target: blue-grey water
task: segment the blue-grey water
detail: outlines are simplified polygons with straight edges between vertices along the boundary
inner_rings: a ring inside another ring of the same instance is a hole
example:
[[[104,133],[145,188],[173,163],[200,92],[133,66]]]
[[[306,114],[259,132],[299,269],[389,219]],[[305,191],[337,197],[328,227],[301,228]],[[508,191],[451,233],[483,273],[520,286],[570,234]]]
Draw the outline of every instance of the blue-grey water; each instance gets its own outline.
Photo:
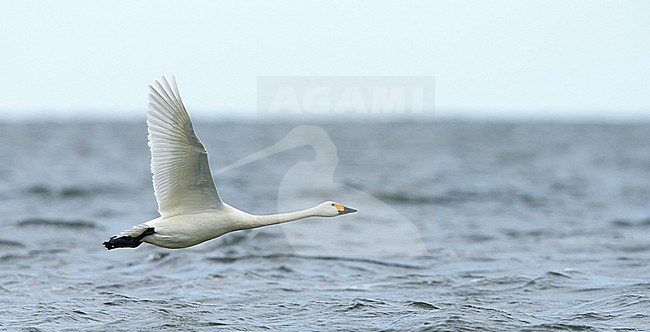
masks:
[[[144,244],[136,249],[105,250],[101,242],[125,229],[157,216],[157,205],[152,191],[145,122],[5,123],[0,128],[0,330],[41,331],[112,330],[252,331],[263,330],[319,331],[323,330],[468,331],[500,330],[643,331],[650,327],[650,124],[570,124],[451,122],[427,123],[326,123],[296,128],[298,124],[194,123],[210,155],[211,167],[222,198],[232,205],[253,213],[271,213],[333,199],[359,209],[358,214],[330,219],[308,219],[291,224],[233,233],[189,249],[171,250]],[[224,167],[288,137],[295,148],[219,173]]]

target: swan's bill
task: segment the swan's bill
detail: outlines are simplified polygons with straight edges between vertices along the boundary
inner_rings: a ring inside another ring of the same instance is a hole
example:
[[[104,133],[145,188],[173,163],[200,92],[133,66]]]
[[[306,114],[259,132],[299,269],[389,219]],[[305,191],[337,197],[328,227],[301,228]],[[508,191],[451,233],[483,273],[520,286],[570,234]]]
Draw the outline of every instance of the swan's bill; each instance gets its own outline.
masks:
[[[339,203],[334,203],[332,204],[338,211],[338,215],[340,215],[357,212],[357,210],[353,208],[347,207]]]

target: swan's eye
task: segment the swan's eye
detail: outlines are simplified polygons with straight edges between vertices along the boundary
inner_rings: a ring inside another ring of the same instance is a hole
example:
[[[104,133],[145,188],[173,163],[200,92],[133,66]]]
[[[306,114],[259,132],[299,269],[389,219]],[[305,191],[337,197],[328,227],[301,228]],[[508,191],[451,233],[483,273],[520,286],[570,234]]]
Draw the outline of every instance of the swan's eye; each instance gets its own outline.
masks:
[[[331,206],[335,206],[335,203],[332,203]]]

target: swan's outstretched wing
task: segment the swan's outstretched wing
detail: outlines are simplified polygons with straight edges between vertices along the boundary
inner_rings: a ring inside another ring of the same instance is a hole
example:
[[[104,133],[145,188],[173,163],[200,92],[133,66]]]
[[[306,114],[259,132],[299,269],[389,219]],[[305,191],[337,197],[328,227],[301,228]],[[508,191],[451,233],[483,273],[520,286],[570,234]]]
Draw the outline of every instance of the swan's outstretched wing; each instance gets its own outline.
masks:
[[[154,86],[150,86],[148,118],[147,116],[149,146],[151,150],[151,170],[153,174],[153,185],[161,216],[166,217],[181,214],[197,213],[208,210],[220,208],[223,204],[220,199],[211,175],[206,151],[202,143],[195,134],[190,118],[182,102],[174,77],[172,77],[171,86],[163,76],[162,81],[156,81]]]

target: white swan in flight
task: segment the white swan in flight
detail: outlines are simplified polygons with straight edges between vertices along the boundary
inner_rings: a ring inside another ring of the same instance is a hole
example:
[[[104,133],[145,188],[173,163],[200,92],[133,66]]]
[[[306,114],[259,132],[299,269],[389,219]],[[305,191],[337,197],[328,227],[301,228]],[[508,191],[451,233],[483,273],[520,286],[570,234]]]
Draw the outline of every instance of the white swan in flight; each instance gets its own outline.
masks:
[[[269,215],[253,215],[237,209],[223,202],[220,198],[212,178],[206,150],[194,131],[190,118],[182,102],[174,77],[172,77],[171,86],[164,76],[160,81],[155,81],[155,87],[149,86],[149,109],[147,118],[149,146],[151,151],[151,167],[154,191],[158,204],[160,217],[135,226],[131,229],[111,238],[102,244],[109,250],[117,248],[135,248],[144,242],[166,248],[184,248],[193,246],[233,231],[249,229],[312,217],[333,217],[357,211],[334,201],[327,201],[314,207],[299,211]]]

